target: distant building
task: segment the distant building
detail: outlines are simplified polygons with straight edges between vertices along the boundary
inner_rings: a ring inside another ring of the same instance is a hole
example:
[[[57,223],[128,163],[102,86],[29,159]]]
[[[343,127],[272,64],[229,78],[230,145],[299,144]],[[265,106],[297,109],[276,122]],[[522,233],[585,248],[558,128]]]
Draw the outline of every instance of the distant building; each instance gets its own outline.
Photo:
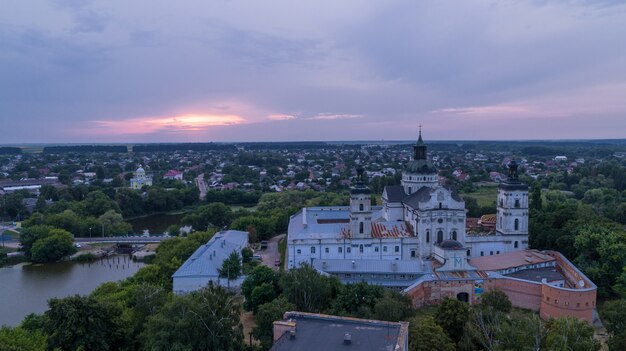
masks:
[[[274,344],[269,351],[284,351],[288,350],[309,351],[323,350],[328,351],[343,350],[376,351],[383,350],[408,351],[408,322],[391,322],[343,317],[329,315],[298,312],[286,312],[282,320],[274,322],[273,329]]]
[[[172,180],[182,180],[183,178],[183,172],[176,170],[169,170],[168,172],[164,174],[163,178],[165,179]]]
[[[152,177],[147,176],[145,171],[141,166],[134,172],[134,177],[130,179],[130,188],[133,189],[140,189],[144,186],[152,186]]]
[[[38,195],[40,190],[42,186],[46,185],[50,185],[58,188],[62,187],[62,185],[57,178],[44,178],[42,179],[25,179],[14,181],[10,180],[6,180],[0,181],[0,190],[4,193],[12,193],[21,190],[26,190],[30,192]]]
[[[230,280],[219,277],[219,271],[224,261],[233,252],[238,252],[241,256],[241,250],[248,246],[248,232],[231,230],[217,233],[205,244],[195,251],[191,257],[172,275],[173,281],[173,292],[179,294],[188,293],[209,286],[239,287],[243,281],[243,276],[235,280]]]
[[[554,161],[567,161],[567,157],[565,156],[555,156],[554,159]]]

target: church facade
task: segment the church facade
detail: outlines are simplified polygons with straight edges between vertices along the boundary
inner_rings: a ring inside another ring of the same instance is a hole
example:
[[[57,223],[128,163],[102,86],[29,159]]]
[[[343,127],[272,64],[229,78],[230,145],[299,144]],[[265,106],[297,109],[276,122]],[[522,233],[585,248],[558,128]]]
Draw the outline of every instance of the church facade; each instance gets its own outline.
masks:
[[[346,207],[314,207],[304,208],[290,219],[288,235],[288,268],[294,268],[304,263],[313,264],[315,260],[380,260],[421,261],[433,257],[437,245],[446,240],[458,241],[463,247],[467,257],[493,255],[526,249],[528,245],[528,187],[519,181],[515,162],[510,163],[508,179],[499,186],[496,232],[485,235],[470,235],[466,233],[466,210],[464,201],[453,189],[440,184],[437,169],[428,158],[427,149],[420,132],[419,138],[414,146],[414,157],[405,167],[400,185],[385,187],[382,196],[382,206],[371,206],[371,193],[364,181],[364,169],[357,169],[357,184],[350,189],[350,205]]]

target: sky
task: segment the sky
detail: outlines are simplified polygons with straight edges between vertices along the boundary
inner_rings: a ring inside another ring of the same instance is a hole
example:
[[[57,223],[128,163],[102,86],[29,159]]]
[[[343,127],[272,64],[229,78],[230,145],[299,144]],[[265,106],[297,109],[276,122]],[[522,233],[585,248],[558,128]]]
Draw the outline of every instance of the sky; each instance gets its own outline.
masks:
[[[426,140],[497,140],[626,138],[626,2],[606,0],[482,1],[469,0],[405,1],[343,1],[133,0],[3,0],[0,9],[0,144],[23,143],[190,142],[230,141],[416,140],[420,124]]]

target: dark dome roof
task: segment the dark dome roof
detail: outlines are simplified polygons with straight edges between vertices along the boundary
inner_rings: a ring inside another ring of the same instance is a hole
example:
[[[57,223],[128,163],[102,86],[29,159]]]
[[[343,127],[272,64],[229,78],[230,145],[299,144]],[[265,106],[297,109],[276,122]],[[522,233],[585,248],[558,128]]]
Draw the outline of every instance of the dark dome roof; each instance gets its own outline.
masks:
[[[463,249],[463,246],[459,241],[450,239],[449,240],[445,240],[440,243],[439,242],[439,247],[443,248],[444,249]]]
[[[432,174],[438,172],[436,167],[428,160],[418,159],[420,160],[413,160],[408,163],[405,170],[409,173],[420,174]]]

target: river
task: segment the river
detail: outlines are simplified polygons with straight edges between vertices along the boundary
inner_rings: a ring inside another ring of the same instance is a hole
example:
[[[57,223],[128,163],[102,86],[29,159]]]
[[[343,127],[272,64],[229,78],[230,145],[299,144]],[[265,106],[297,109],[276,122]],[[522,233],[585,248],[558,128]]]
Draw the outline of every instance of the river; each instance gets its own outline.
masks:
[[[179,213],[175,214],[156,214],[125,220],[132,225],[133,231],[136,234],[143,234],[146,229],[151,234],[161,234],[165,233],[170,225],[179,224],[181,219],[187,214],[185,213]]]
[[[47,308],[47,300],[54,297],[64,297],[76,294],[85,295],[91,292],[102,283],[121,280],[130,276],[137,272],[144,264],[131,261],[127,255],[118,255],[87,263],[64,262],[39,265],[20,264],[10,267],[0,268],[0,325],[16,326],[25,316],[31,313],[43,313]]]

